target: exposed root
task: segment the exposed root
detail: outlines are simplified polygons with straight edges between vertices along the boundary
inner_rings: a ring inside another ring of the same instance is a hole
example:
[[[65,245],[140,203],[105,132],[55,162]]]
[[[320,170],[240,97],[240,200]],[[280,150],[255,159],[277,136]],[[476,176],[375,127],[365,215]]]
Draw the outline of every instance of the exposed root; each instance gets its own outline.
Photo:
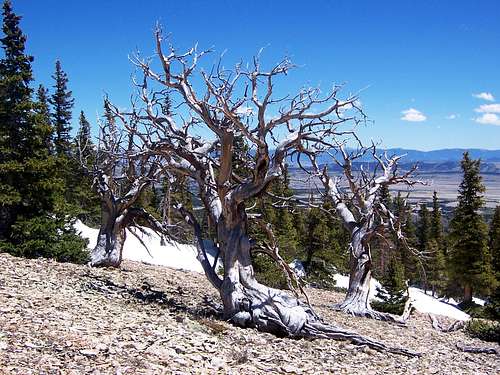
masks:
[[[483,348],[468,346],[461,344],[457,343],[456,346],[458,349],[464,352],[472,353],[476,353],[491,354],[500,355],[500,351],[498,349],[490,347],[491,348]]]
[[[400,316],[395,315],[388,313],[379,312],[367,307],[355,307],[351,305],[344,306],[342,305],[333,305],[333,310],[340,311],[352,316],[371,318],[372,319],[394,323],[401,325],[406,325],[407,321],[409,318],[411,310],[411,305],[408,305],[408,308],[405,308],[405,312]]]
[[[395,354],[402,355],[409,357],[420,357],[422,354],[418,352],[414,352],[404,348],[387,346],[386,344],[367,337],[365,337],[355,332],[349,331],[335,326],[327,325],[316,321],[311,322],[307,322],[299,334],[301,337],[316,338],[325,338],[337,340],[346,340],[356,345],[367,346],[372,349],[382,352],[387,352]]]
[[[428,314],[430,321],[431,319],[432,326],[434,329],[444,333],[453,332],[462,329],[465,325],[465,321],[462,321],[458,320],[453,323],[449,326],[445,327],[441,324],[436,316],[432,314]]]
[[[420,356],[421,354],[402,348],[389,346],[383,343],[336,326],[323,323],[314,313],[309,306],[281,291],[266,287],[257,283],[250,288],[245,288],[245,300],[238,305],[243,308],[231,317],[231,321],[239,326],[256,328],[261,331],[275,334],[279,336],[300,338],[346,340],[356,345],[366,346],[377,351],[393,353],[410,357]]]

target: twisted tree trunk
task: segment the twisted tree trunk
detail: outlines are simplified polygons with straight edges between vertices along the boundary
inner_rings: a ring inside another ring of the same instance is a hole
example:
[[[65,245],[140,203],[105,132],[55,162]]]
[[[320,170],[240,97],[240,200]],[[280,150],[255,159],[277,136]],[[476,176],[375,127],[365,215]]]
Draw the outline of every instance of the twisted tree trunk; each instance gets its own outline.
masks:
[[[376,311],[371,308],[369,298],[372,267],[372,260],[369,245],[365,242],[365,238],[368,228],[362,227],[356,227],[353,231],[351,238],[350,249],[350,274],[348,291],[343,302],[334,307],[339,310],[354,316],[366,317],[379,320],[388,321],[400,324],[405,324],[409,314],[409,309],[400,317],[388,313],[384,313]]]
[[[122,253],[124,244],[126,237],[125,225],[126,213],[119,213],[114,206],[110,207],[106,204],[102,203],[101,220],[101,224],[96,245],[91,253],[90,265],[94,266],[113,267],[119,267],[122,260]]]
[[[391,347],[377,341],[333,325],[324,324],[314,312],[310,306],[283,291],[271,288],[257,282],[251,262],[250,251],[251,244],[246,233],[246,217],[244,208],[240,207],[228,216],[220,219],[217,226],[218,232],[219,246],[224,262],[224,277],[218,288],[222,299],[225,319],[229,320],[240,327],[251,327],[283,337],[310,338],[326,338],[340,340],[347,340],[358,345],[366,345],[376,350],[389,352],[409,356],[417,356],[421,354],[401,348]]]
[[[353,315],[363,315],[365,310],[370,310],[369,297],[371,274],[371,256],[368,247],[363,242],[363,237],[366,233],[366,230],[362,228],[356,228],[352,234],[350,248],[350,274],[348,291],[344,300],[338,307],[342,310]]]

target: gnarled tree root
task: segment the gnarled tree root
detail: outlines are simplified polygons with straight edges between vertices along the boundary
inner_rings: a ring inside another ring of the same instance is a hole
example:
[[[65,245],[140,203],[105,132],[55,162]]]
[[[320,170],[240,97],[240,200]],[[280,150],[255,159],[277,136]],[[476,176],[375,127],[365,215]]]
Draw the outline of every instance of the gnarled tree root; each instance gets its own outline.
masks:
[[[421,353],[412,351],[401,347],[392,347],[383,343],[367,337],[365,337],[355,332],[350,331],[334,326],[324,324],[320,322],[307,322],[297,336],[308,338],[324,338],[338,340],[346,340],[356,345],[365,346],[381,352],[387,352],[395,354],[402,355],[409,357],[418,357],[422,355]]]
[[[372,319],[394,323],[401,325],[406,325],[410,315],[412,308],[411,302],[407,302],[403,314],[399,316],[388,313],[379,312],[367,307],[363,306],[348,304],[347,305],[343,304],[333,305],[332,308],[337,311],[340,311],[352,316],[371,318]]]
[[[422,354],[402,348],[389,346],[383,343],[356,333],[336,326],[323,323],[319,317],[315,314],[309,305],[305,304],[281,291],[277,290],[256,283],[244,289],[245,303],[239,303],[240,310],[229,319],[238,326],[256,328],[261,331],[287,337],[297,338],[346,340],[356,345],[365,346],[378,351],[392,353],[412,357],[418,356]]]
[[[500,355],[500,351],[498,349],[490,347],[491,348],[482,348],[469,346],[457,343],[456,346],[458,349],[464,352],[472,353],[476,353],[491,354]]]

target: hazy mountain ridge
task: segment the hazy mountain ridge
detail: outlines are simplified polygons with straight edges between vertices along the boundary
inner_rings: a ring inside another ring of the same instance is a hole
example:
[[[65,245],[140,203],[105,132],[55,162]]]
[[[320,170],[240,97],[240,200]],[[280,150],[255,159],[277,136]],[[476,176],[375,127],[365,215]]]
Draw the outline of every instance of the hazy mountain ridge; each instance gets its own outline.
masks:
[[[390,148],[388,149],[381,149],[376,152],[380,155],[385,152],[388,156],[397,155],[403,155],[399,166],[403,170],[408,170],[416,164],[418,165],[418,173],[461,173],[460,162],[465,151],[469,151],[471,157],[475,159],[479,158],[482,160],[481,167],[481,173],[486,174],[500,174],[500,150],[472,149],[443,149],[428,151],[422,151],[410,149],[398,148]],[[364,169],[370,169],[370,167],[375,165],[372,161],[372,156],[368,154],[353,164],[354,169],[358,170],[362,165]],[[332,170],[340,170],[340,167],[335,164],[328,155],[321,155],[317,159],[320,164],[328,164]],[[296,159],[291,161],[291,168],[298,167]],[[311,164],[303,157],[301,164],[306,166]]]

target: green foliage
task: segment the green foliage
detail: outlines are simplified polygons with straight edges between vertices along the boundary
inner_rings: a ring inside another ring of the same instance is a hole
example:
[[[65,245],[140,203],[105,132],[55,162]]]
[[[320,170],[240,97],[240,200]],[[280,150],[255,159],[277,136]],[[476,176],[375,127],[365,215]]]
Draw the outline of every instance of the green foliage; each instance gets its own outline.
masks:
[[[435,239],[429,241],[427,247],[430,254],[430,258],[427,263],[427,277],[429,286],[432,288],[433,294],[442,292],[446,285],[446,274],[447,276],[446,259],[442,250]]]
[[[492,258],[492,263],[493,271],[497,280],[498,285],[500,286],[500,206],[496,206],[494,214],[492,220],[490,224],[489,233],[489,247]]]
[[[481,319],[471,319],[467,324],[465,328],[466,333],[473,337],[478,338],[485,341],[496,342],[500,342],[500,323]]]
[[[52,258],[61,262],[69,262],[83,264],[87,262],[89,254],[85,249],[88,241],[83,239],[74,233],[71,224],[62,218],[37,216],[26,219],[20,216],[13,227],[12,234],[13,243],[0,242],[0,251],[7,251],[13,255],[31,258],[41,257]]]
[[[282,289],[287,289],[288,287],[287,281],[282,269],[273,261],[268,255],[260,253],[253,253],[252,256],[252,263],[257,281],[266,285],[273,288]]]
[[[54,87],[54,92],[49,101],[53,108],[52,117],[55,130],[55,138],[54,142],[57,155],[70,155],[71,141],[70,135],[71,127],[72,109],[74,104],[74,100],[72,97],[72,92],[68,90],[67,86],[68,80],[67,74],[62,70],[61,63],[58,59],[55,66],[55,74],[51,77],[55,80]]]
[[[67,163],[65,180],[66,180],[65,198],[67,205],[67,211],[79,219],[87,225],[92,226],[98,225],[100,221],[100,198],[93,188],[93,181],[90,173],[86,169],[91,170],[96,160],[96,150],[91,135],[91,127],[82,110],[79,117],[79,127],[78,132],[72,144],[71,158],[60,158],[60,161]]]
[[[30,86],[32,79],[31,63],[34,59],[25,53],[25,45],[26,39],[19,26],[20,17],[13,13],[10,1],[5,1],[3,5],[3,29],[4,37],[1,41],[5,56],[0,60],[0,242],[0,249],[17,255],[53,257],[63,261],[81,261],[86,254],[83,250],[85,243],[76,236],[64,213],[60,211],[62,194],[64,186],[63,180],[56,174],[59,168],[57,160],[50,154],[51,150],[52,128],[48,114],[47,93],[45,89],[39,88],[37,94],[38,103],[33,102],[31,98],[32,90]]]
[[[328,289],[334,288],[335,283],[332,276],[336,273],[344,273],[348,272],[348,251],[349,235],[342,225],[340,221],[327,214],[319,208],[310,208],[306,214],[306,230],[302,237],[303,241],[303,245],[300,259],[303,261],[307,276],[307,281],[313,285]],[[330,204],[326,201],[322,208],[328,210]]]
[[[447,264],[446,257],[444,253],[444,241],[443,228],[440,208],[437,194],[434,190],[433,197],[433,209],[431,214],[429,236],[430,234],[430,239],[427,245],[427,249],[430,253],[428,261],[426,263],[428,284],[431,286],[433,294],[437,293],[439,294],[445,290],[447,283]]]
[[[453,218],[450,225],[450,233],[449,238],[451,246],[450,261],[450,271],[451,279],[465,289],[464,300],[470,300],[472,293],[472,287],[478,293],[485,295],[491,292],[496,282],[492,272],[491,257],[488,247],[488,228],[479,212],[484,203],[482,194],[485,190],[480,173],[480,160],[472,160],[466,152],[461,163],[463,174],[463,180],[460,185],[458,199],[458,205],[454,212]]]
[[[407,245],[398,239],[395,239],[395,254],[400,254],[400,258],[403,266],[405,279],[409,280],[410,286],[420,280],[419,260],[409,248],[416,248],[418,245],[417,230],[412,214],[412,208],[403,200],[399,191],[394,203],[394,210],[401,223],[402,231],[406,239]]]
[[[495,321],[500,321],[500,288],[497,283],[497,286],[493,294],[489,296],[488,302],[487,303],[484,307],[484,316],[490,319],[497,320]]]
[[[393,256],[389,262],[387,274],[381,281],[382,287],[377,289],[377,296],[381,301],[373,301],[371,304],[374,309],[384,312],[386,312],[397,315],[401,315],[403,313],[405,304],[408,298],[407,287],[404,278],[404,268],[397,256]]]
[[[428,252],[428,245],[431,238],[431,219],[426,205],[425,203],[420,205],[418,228],[417,234],[418,236],[418,246],[420,251],[424,253]]]

